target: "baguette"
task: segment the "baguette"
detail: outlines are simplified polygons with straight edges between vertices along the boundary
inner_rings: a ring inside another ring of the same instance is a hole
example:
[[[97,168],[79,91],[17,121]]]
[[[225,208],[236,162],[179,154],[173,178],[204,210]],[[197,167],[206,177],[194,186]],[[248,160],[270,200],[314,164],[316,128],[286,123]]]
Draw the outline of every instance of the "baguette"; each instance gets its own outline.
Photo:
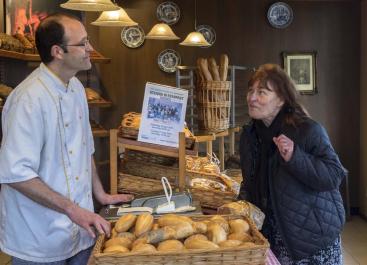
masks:
[[[228,70],[229,60],[227,55],[226,54],[222,54],[220,58],[220,66],[219,70],[220,74],[220,80],[225,81],[227,80]]]
[[[204,81],[213,81],[213,79],[210,72],[208,68],[208,63],[207,59],[202,58],[198,58],[197,62],[198,66],[198,68],[201,72],[204,78],[203,82]]]
[[[212,57],[211,56],[208,60],[208,67],[213,79],[215,80],[213,81],[220,81],[220,77],[218,69],[218,66],[214,58]]]

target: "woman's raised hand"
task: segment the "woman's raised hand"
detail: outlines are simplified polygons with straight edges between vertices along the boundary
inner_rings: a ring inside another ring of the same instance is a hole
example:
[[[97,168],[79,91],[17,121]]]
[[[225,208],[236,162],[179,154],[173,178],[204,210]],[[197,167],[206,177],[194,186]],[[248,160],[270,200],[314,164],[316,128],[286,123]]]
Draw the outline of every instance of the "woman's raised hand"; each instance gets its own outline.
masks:
[[[293,154],[294,148],[294,142],[289,138],[283,134],[282,134],[277,137],[273,137],[273,140],[276,145],[278,149],[280,154],[285,161],[288,162],[291,158]]]

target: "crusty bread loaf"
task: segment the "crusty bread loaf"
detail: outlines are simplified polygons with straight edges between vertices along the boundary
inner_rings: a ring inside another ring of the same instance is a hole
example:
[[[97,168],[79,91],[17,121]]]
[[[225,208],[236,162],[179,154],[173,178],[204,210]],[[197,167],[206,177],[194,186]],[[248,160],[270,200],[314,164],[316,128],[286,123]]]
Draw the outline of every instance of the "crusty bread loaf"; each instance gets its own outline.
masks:
[[[129,213],[129,214],[123,216],[119,218],[115,225],[114,229],[119,233],[121,232],[125,232],[127,231],[134,225],[137,218],[137,216],[133,214]]]
[[[176,239],[176,232],[174,228],[169,226],[167,226],[162,228],[161,228],[147,232],[146,234],[142,236],[138,239],[135,241],[139,241],[136,243],[134,241],[134,245],[137,244],[138,242],[147,243],[155,244],[166,240],[172,239]]]
[[[136,221],[135,227],[135,231],[134,232],[136,237],[138,237],[151,230],[153,225],[154,219],[154,218],[151,214],[147,213],[146,213],[139,215]]]
[[[34,47],[30,41],[23,35],[19,33],[17,33],[13,36],[21,42],[24,48],[24,52],[29,53],[33,53],[34,51]]]
[[[111,239],[110,239],[105,242],[105,248],[107,248],[114,245],[119,245],[124,247],[130,249],[132,242],[131,240],[127,238],[122,238],[116,237]]]
[[[180,241],[176,240],[167,240],[160,243],[159,244],[157,248],[158,251],[179,251],[184,249],[184,246]]]
[[[219,247],[218,245],[210,241],[205,240],[201,240],[199,239],[197,240],[192,240],[185,242],[185,247],[188,249],[218,249]]]
[[[124,253],[129,252],[129,249],[126,248],[120,245],[112,245],[104,249],[103,253]]]
[[[245,220],[241,219],[237,219],[229,221],[230,229],[231,233],[240,233],[238,234],[247,233],[249,231],[250,227],[248,223]]]
[[[191,223],[193,222],[191,218],[185,216],[181,216],[173,214],[165,214],[158,218],[158,223],[160,227],[169,226],[173,226],[178,225],[184,223]]]
[[[214,81],[218,81],[222,80],[220,78],[218,67],[218,66],[214,58],[212,57],[211,56],[208,60],[208,67],[212,77]]]
[[[217,223],[208,226],[208,231],[207,233],[209,240],[217,244],[223,241],[226,241],[227,239],[227,234],[221,225]]]
[[[218,244],[221,247],[235,247],[241,245],[243,242],[239,240],[225,240],[227,241],[223,241]]]
[[[197,60],[197,64],[198,68],[201,72],[204,78],[204,81],[213,81],[212,75],[211,74],[208,68],[208,63],[207,59],[202,58],[198,58]]]
[[[93,89],[88,87],[86,88],[85,89],[85,90],[87,98],[88,101],[101,100],[101,98],[100,94]]]
[[[220,57],[220,65],[219,69],[220,75],[220,80],[225,81],[227,80],[228,71],[229,61],[228,56],[226,54],[222,54]]]
[[[11,93],[12,89],[11,87],[7,86],[4,84],[0,84],[0,97],[5,99],[10,93]]]
[[[139,253],[149,253],[156,252],[156,248],[153,245],[149,244],[139,244],[135,245],[132,249],[132,252]]]

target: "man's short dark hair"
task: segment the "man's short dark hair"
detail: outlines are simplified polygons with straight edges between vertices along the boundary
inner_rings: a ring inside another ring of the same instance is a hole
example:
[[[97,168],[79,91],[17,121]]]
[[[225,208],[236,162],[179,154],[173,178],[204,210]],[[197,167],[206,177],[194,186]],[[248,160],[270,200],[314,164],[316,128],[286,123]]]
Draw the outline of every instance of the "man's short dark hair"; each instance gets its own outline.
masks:
[[[60,23],[61,19],[66,18],[72,19],[80,21],[77,17],[69,14],[60,13],[56,13],[51,15],[42,20],[42,21],[38,27],[35,36],[36,46],[42,62],[46,64],[51,62],[53,60],[53,56],[51,54],[51,49],[53,45],[60,45],[64,44],[65,40],[64,39],[64,35],[65,31],[63,25]]]

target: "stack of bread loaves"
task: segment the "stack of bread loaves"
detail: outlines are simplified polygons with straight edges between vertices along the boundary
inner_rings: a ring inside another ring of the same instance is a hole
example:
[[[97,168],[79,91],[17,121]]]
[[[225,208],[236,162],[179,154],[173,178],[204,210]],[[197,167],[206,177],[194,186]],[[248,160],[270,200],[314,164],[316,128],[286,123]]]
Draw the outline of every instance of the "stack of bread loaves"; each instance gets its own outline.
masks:
[[[164,215],[155,220],[149,213],[136,216],[132,214],[128,214],[120,218],[116,223],[113,229],[111,238],[105,242],[103,252],[106,253],[150,253],[154,252],[179,251],[194,249],[215,249],[231,247],[244,246],[249,247],[263,244],[264,242],[251,230],[250,225],[245,219],[236,219],[228,220],[218,214],[202,221],[194,221],[190,217],[171,214]]]
[[[197,61],[197,68],[198,68],[197,72],[198,78],[202,81],[227,81],[228,70],[228,66],[229,60],[227,55],[223,53],[220,57],[220,65],[218,66],[215,59],[213,57],[207,58],[209,59],[203,58],[198,58]]]

